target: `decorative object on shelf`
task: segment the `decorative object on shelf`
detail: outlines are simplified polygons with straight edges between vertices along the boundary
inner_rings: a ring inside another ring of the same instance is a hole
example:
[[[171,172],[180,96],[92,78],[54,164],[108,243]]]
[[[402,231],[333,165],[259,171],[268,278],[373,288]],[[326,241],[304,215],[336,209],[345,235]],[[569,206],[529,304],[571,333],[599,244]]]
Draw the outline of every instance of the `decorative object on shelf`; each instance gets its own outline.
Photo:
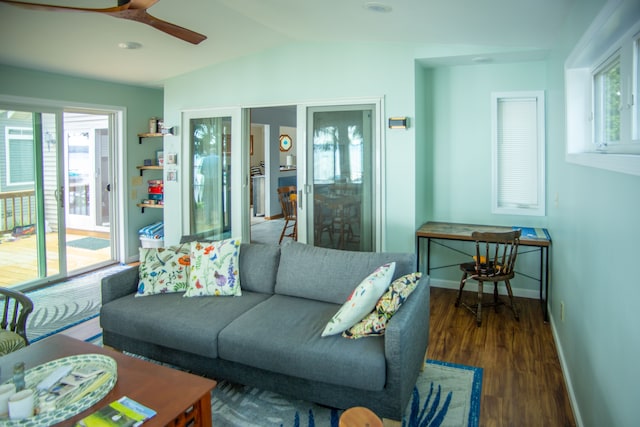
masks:
[[[151,117],[149,120],[149,133],[153,134],[157,133],[157,132],[158,126],[157,128],[158,123],[158,119],[155,117]]]
[[[280,145],[280,151],[281,151],[285,152],[290,150],[292,146],[292,140],[290,136],[285,134],[281,135],[279,139]]]
[[[163,150],[157,150],[156,153],[156,165],[161,166],[165,165],[164,164],[164,157]]]
[[[144,159],[143,161],[143,165],[146,166],[152,166],[152,159]]]

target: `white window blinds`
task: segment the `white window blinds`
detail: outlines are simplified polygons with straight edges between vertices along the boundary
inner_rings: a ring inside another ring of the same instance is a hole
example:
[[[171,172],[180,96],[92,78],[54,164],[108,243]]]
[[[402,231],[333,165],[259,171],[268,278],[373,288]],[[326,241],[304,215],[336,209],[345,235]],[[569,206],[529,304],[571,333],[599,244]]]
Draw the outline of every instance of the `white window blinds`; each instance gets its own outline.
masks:
[[[492,196],[494,213],[537,215],[544,215],[544,100],[542,91],[525,93],[493,94],[493,179],[493,187]]]

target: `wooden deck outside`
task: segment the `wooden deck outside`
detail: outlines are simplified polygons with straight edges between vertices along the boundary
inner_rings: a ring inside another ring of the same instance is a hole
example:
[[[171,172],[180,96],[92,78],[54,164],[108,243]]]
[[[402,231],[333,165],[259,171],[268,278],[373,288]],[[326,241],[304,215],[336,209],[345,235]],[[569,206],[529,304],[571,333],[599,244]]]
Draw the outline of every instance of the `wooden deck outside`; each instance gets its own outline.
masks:
[[[29,235],[13,239],[3,238],[0,243],[0,286],[7,287],[15,286],[36,279],[38,275],[37,268],[38,264],[37,257],[37,244],[35,235]],[[67,269],[68,273],[111,260],[111,251],[110,247],[94,250],[67,246]],[[49,276],[59,274],[58,234],[53,232],[46,235],[47,271]],[[70,229],[67,233],[67,242],[87,237],[95,237],[109,239],[108,233],[88,232]]]

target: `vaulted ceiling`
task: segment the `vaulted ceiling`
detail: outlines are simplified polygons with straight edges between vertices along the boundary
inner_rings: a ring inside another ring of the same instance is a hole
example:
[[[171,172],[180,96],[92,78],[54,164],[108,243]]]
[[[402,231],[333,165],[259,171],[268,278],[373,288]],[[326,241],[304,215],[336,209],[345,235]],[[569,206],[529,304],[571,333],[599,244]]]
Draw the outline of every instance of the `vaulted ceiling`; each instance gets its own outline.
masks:
[[[394,42],[428,46],[434,45],[445,51],[447,46],[467,46],[479,52],[511,51],[511,56],[544,55],[558,38],[570,9],[577,0],[381,0],[373,2],[366,0],[160,0],[147,10],[153,16],[203,34],[208,38],[195,46],[143,24],[94,13],[31,10],[0,3],[0,63],[65,74],[146,86],[162,86],[163,80],[209,65],[291,43],[312,42]],[[116,6],[118,0],[30,0],[34,2],[86,8],[106,8]],[[134,41],[142,46],[138,49],[121,49],[118,44]]]

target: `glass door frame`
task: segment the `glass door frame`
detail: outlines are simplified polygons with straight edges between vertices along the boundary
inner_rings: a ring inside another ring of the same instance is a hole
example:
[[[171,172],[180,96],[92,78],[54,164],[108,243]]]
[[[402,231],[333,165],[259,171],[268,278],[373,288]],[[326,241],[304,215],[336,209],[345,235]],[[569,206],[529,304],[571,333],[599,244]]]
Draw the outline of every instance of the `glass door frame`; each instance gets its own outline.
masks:
[[[111,260],[73,271],[74,274],[80,274],[100,266],[111,264],[117,261],[124,263],[127,246],[125,232],[127,228],[126,203],[126,192],[124,186],[126,180],[122,178],[126,169],[126,158],[124,151],[125,107],[64,102],[60,101],[7,95],[0,95],[0,104],[2,108],[56,115],[56,157],[58,172],[56,179],[56,186],[58,193],[56,205],[60,230],[58,236],[59,265],[57,274],[51,275],[42,274],[46,269],[46,257],[43,257],[45,239],[38,235],[38,246],[39,256],[38,277],[32,280],[14,287],[20,290],[29,289],[41,286],[47,283],[59,280],[68,276],[66,242],[65,232],[66,228],[64,200],[64,157],[62,143],[64,135],[64,112],[95,112],[109,116],[109,127],[112,131],[110,153],[111,198],[110,209],[111,234],[113,241],[111,255]],[[35,180],[43,180],[42,171],[36,170]],[[40,161],[43,154],[39,153],[35,161]],[[42,137],[34,137],[34,144],[38,144],[37,140]],[[37,222],[44,224],[44,216]],[[44,206],[38,206],[37,209],[44,211]],[[39,198],[37,204],[43,203]],[[34,128],[38,125],[34,122]],[[44,144],[44,140],[39,143]]]
[[[182,235],[192,235],[192,217],[191,198],[193,178],[193,169],[190,132],[190,120],[201,118],[231,117],[231,217],[231,238],[241,238],[243,243],[249,243],[250,237],[249,196],[249,141],[250,129],[249,108],[208,108],[210,109],[182,110],[182,148],[181,157],[186,160],[182,168],[184,175],[181,185],[182,203]]]
[[[332,100],[319,103],[303,103],[297,105],[297,140],[305,142],[298,145],[298,206],[297,224],[298,228],[298,241],[302,243],[313,243],[313,217],[314,213],[313,192],[313,172],[308,164],[314,154],[309,152],[310,143],[309,138],[314,138],[310,129],[312,125],[308,118],[310,110],[318,108],[329,111],[334,107],[338,110],[348,107],[374,107],[373,118],[373,163],[374,167],[373,176],[373,189],[372,193],[374,200],[372,201],[374,220],[374,251],[382,251],[386,246],[385,220],[386,190],[384,182],[386,164],[385,160],[386,146],[384,138],[383,98],[357,98],[359,99]]]

